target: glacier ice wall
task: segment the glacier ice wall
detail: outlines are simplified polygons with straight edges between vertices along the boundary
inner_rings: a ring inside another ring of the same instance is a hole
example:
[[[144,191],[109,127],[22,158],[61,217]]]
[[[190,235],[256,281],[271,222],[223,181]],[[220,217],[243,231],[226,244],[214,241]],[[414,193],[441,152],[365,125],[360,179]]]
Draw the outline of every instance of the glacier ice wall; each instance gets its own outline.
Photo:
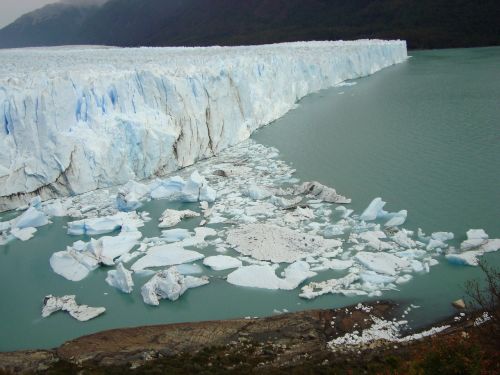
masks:
[[[407,58],[406,43],[401,41],[361,40],[350,42],[306,42],[259,46],[192,48],[141,48],[129,49],[98,47],[76,47],[6,50],[0,51],[0,211],[15,207],[37,194],[46,199],[60,195],[77,194],[95,189],[164,174],[210,156],[249,137],[252,131],[282,116],[293,107],[297,100],[308,94],[334,85],[342,81],[368,75]]]

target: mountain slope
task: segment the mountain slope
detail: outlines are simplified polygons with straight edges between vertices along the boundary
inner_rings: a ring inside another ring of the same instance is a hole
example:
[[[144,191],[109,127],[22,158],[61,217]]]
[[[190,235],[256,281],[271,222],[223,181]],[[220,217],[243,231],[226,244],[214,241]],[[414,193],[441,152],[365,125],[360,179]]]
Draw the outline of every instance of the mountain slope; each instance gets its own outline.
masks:
[[[500,44],[500,8],[497,0],[312,0],[110,0],[101,7],[60,7],[60,13],[42,22],[34,23],[27,22],[26,16],[0,31],[0,47],[35,45],[76,44],[102,44],[126,46],[214,45],[257,44],[299,40],[352,39],[371,37],[406,39],[410,48],[434,48],[491,45]]]
[[[38,46],[47,46],[85,43],[85,37],[81,30],[83,23],[97,12],[98,7],[94,6],[78,6],[62,3],[51,4],[22,16],[13,23],[0,30],[0,47],[4,48],[15,47]]]

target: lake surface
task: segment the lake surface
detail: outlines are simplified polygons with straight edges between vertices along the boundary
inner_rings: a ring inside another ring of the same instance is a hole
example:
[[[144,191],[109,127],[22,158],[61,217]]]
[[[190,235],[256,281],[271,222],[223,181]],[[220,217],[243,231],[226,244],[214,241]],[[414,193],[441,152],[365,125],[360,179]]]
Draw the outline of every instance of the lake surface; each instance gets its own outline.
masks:
[[[409,213],[405,228],[427,231],[453,231],[456,237],[455,245],[465,238],[465,232],[471,228],[483,228],[492,238],[500,236],[500,48],[483,48],[413,52],[407,62],[384,70],[372,76],[357,80],[356,85],[333,88],[304,98],[295,109],[281,119],[257,132],[253,137],[256,141],[280,149],[280,158],[297,168],[297,177],[303,180],[316,180],[331,186],[353,199],[352,207],[359,213],[373,198],[379,196],[388,202],[387,207],[391,212],[406,208]],[[274,309],[294,311],[302,309],[335,307],[356,303],[367,298],[327,295],[309,301],[298,298],[298,291],[270,291],[232,286],[221,278],[212,278],[210,285],[190,290],[176,302],[162,301],[159,307],[146,306],[142,301],[139,287],[150,278],[135,277],[136,287],[132,295],[125,295],[105,283],[106,268],[97,269],[81,283],[70,282],[53,273],[49,265],[49,256],[80,238],[66,235],[65,219],[54,219],[52,225],[40,228],[34,239],[27,242],[16,241],[0,248],[0,333],[0,350],[53,347],[71,338],[110,328],[177,322],[271,315]],[[442,259],[428,274],[419,275],[396,291],[384,292],[382,298],[420,305],[408,317],[414,326],[426,325],[454,312],[449,302],[463,296],[464,281],[480,276],[479,268],[454,266]],[[77,301],[92,306],[105,306],[109,312],[94,320],[82,324],[61,312],[43,320],[40,315],[43,296],[48,295],[77,294]],[[151,213],[152,220],[141,230],[145,236],[158,236],[157,219],[165,208],[189,208],[193,205],[154,201],[141,208]],[[500,253],[485,255],[489,263],[500,266]],[[200,219],[189,219],[179,226],[190,229],[198,225]],[[223,276],[228,272],[205,271],[208,275]],[[216,253],[210,247],[205,253]]]

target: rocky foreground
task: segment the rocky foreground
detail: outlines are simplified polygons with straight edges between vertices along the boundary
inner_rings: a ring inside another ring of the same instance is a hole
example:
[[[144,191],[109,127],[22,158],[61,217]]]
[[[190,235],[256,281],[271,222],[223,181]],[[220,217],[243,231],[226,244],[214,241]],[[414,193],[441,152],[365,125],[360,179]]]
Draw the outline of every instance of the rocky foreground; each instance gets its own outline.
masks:
[[[316,310],[282,314],[265,318],[249,318],[232,320],[174,324],[110,330],[72,340],[53,350],[37,350],[0,353],[0,374],[21,373],[220,373],[228,372],[241,373],[345,373],[500,373],[500,352],[495,334],[491,334],[491,325],[497,323],[473,315],[442,322],[441,329],[434,328],[420,333],[408,332],[395,338],[385,333],[365,335],[381,321],[392,323],[401,309],[388,301],[331,310]],[[356,341],[353,337],[364,338]]]

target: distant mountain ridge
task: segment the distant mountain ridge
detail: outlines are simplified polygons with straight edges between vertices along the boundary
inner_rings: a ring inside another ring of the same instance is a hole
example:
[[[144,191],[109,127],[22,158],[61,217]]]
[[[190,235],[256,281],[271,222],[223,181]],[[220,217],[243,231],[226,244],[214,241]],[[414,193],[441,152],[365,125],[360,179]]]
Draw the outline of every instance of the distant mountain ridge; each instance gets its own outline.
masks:
[[[500,45],[500,7],[497,0],[268,0],[110,0],[103,5],[78,6],[67,3],[52,4],[23,16],[0,31],[0,48],[35,46],[49,46],[67,44],[99,44],[123,46],[187,46],[257,44],[304,40],[325,40],[371,38],[395,38],[406,39],[410,48],[434,48]]]

